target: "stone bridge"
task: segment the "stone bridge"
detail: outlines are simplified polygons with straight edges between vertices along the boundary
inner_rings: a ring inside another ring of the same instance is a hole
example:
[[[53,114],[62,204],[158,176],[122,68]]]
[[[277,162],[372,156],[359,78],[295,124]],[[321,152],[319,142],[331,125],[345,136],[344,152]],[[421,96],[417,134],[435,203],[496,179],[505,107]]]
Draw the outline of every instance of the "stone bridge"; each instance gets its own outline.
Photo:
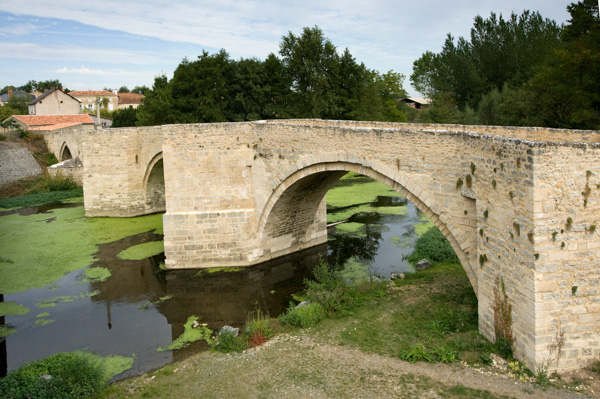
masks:
[[[455,250],[477,296],[479,305],[479,329],[485,337],[495,340],[494,318],[504,289],[512,310],[512,330],[515,340],[515,354],[533,369],[546,363],[552,371],[581,368],[600,357],[600,240],[596,229],[600,216],[600,135],[598,131],[578,131],[531,128],[402,124],[308,120],[180,125],[90,131],[81,136],[81,144],[69,146],[71,154],[76,147],[84,163],[84,187],[86,215],[127,217],[163,211],[166,268],[201,268],[252,265],[327,241],[325,194],[348,170],[370,176],[401,192],[436,224]],[[555,349],[562,338],[565,342],[559,357]]]

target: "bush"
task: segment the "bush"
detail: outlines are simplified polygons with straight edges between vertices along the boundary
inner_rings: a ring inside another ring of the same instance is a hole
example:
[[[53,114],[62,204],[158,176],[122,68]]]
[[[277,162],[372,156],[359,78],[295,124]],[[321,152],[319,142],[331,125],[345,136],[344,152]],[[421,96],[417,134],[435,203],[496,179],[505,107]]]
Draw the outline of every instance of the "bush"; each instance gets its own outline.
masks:
[[[325,318],[326,314],[325,310],[321,304],[317,303],[310,303],[301,307],[291,306],[286,313],[279,316],[279,321],[284,325],[289,325],[302,328],[307,328],[315,325]]]
[[[417,239],[414,250],[407,258],[408,261],[414,263],[421,259],[427,259],[433,262],[456,261],[458,259],[452,248],[447,240],[439,230],[438,228],[434,226]]]
[[[59,353],[48,358],[27,364],[16,370],[11,372],[4,378],[0,380],[0,391],[5,399],[19,399],[34,398],[38,399],[49,398],[90,398],[95,396],[105,387],[106,379],[100,363],[81,353]]]
[[[237,336],[230,332],[224,332],[219,334],[216,341],[212,347],[217,350],[224,353],[235,352],[240,352],[248,348],[248,343],[244,336]]]
[[[79,197],[83,196],[83,188],[76,188],[76,189],[65,191],[43,192],[33,194],[29,194],[17,197],[2,199],[0,201],[0,208],[5,208],[5,209],[22,207],[38,205],[51,202],[54,202],[70,198]]]
[[[277,328],[277,320],[269,318],[269,316],[264,313],[259,309],[255,313],[251,313],[248,318],[244,332],[249,338],[254,336],[257,340],[262,336],[267,340],[271,338],[275,335]]]

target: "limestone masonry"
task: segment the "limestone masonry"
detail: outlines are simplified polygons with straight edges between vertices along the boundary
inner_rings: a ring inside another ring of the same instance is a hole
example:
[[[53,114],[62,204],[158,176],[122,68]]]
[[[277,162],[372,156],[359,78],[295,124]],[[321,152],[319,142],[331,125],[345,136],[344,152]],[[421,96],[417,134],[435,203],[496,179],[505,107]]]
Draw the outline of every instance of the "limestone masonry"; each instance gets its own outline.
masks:
[[[542,364],[560,370],[582,368],[600,357],[600,239],[596,228],[600,218],[600,132],[593,131],[448,125],[429,125],[310,120],[290,120],[262,122],[181,125],[74,132],[72,138],[54,136],[52,148],[68,149],[82,160],[86,215],[127,217],[163,211],[166,268],[199,268],[252,265],[327,241],[325,194],[347,170],[373,177],[403,194],[431,219],[450,242],[460,260],[478,297],[480,332],[494,341],[494,293],[503,283],[512,309],[512,329],[515,340],[515,354],[534,370]],[[560,357],[556,351],[562,335],[564,343]]]

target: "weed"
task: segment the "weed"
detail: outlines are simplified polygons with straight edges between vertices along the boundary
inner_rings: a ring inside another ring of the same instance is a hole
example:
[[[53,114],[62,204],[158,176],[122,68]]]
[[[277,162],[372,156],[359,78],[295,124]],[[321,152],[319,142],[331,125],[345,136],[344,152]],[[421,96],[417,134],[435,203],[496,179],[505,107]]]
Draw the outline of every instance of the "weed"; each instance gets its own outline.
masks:
[[[515,222],[514,224],[513,222],[513,226],[518,237],[519,235],[520,237],[520,226],[519,224]]]
[[[519,168],[520,168],[521,164],[521,161],[520,157],[517,157],[516,162],[516,167]]]
[[[250,313],[247,320],[245,325],[244,332],[247,336],[252,336],[256,333],[268,339],[272,338],[276,334],[277,328],[277,322],[275,319],[271,319],[268,315],[264,313],[259,309],[254,313]]]
[[[483,254],[479,256],[479,263],[481,267],[488,261],[487,255],[485,254]]]
[[[531,244],[534,244],[534,236],[533,232],[529,232],[527,235],[528,239]]]
[[[489,216],[489,211],[487,210],[486,209],[483,213],[484,218],[487,220]]]
[[[527,370],[519,361],[515,360],[508,363],[508,371],[510,376],[523,382],[527,382],[528,379]]]
[[[510,191],[509,193],[509,197],[512,201],[514,199],[514,195],[513,191]]]
[[[464,215],[468,215],[468,211],[466,210],[464,210]]]
[[[557,322],[557,327],[552,343],[548,344],[549,355],[551,356],[555,353],[556,363],[556,368],[559,369],[559,362],[561,357],[563,353],[563,350],[565,343],[564,331],[561,326],[560,319]]]
[[[496,339],[495,346],[501,355],[506,358],[512,358],[512,355],[514,340],[512,333],[512,307],[508,300],[503,279],[496,277],[496,285],[494,288],[494,304],[493,308],[494,312],[494,327]]]
[[[493,180],[492,181],[492,185],[494,189],[496,189],[497,183],[495,179]]]
[[[459,361],[459,357],[457,352],[455,351],[450,350],[445,347],[441,347],[432,349],[432,353],[436,358],[439,362],[446,363],[453,363]]]
[[[461,188],[462,187],[464,183],[462,178],[459,177],[456,183],[456,188],[457,190]]]
[[[535,253],[534,256],[535,260],[539,260],[540,253],[539,255],[539,253]]]
[[[418,343],[415,345],[411,346],[409,350],[401,353],[400,358],[410,363],[414,363],[418,361],[423,361],[430,362],[434,360],[433,356],[431,355],[422,343]]]
[[[573,220],[571,217],[568,217],[566,223],[566,229],[569,230],[572,228]]]
[[[484,231],[485,230],[481,229],[479,231],[480,236],[483,237],[484,233]]]
[[[225,353],[236,352],[240,352],[248,348],[248,343],[244,336],[238,335],[237,337],[233,332],[227,331],[218,335],[216,342],[211,346],[216,350]]]
[[[289,325],[302,328],[307,328],[315,325],[325,318],[326,314],[325,310],[321,304],[317,303],[310,303],[301,307],[296,307],[292,305],[290,307],[286,312],[278,317],[279,322],[283,325]]]
[[[500,163],[501,170],[504,171],[504,163]]]
[[[476,168],[476,166],[472,161],[470,165],[471,174],[474,175]]]
[[[594,224],[595,225],[591,225],[588,230],[590,234],[593,234],[594,233],[596,229],[596,225]]]
[[[472,177],[469,173],[469,175],[466,175],[466,186],[469,188],[473,187],[472,186]]]
[[[576,293],[578,289],[578,287],[576,286],[572,286],[571,289],[573,297]]]
[[[540,365],[542,366],[539,366],[535,375],[536,382],[541,386],[543,387],[547,387],[548,386],[550,382],[550,378],[548,374],[548,367],[544,365]]]
[[[552,235],[552,241],[556,241],[556,238],[558,234],[558,232],[553,232]]]
[[[564,249],[566,247],[566,243],[564,242],[562,242],[561,245],[561,249]]]

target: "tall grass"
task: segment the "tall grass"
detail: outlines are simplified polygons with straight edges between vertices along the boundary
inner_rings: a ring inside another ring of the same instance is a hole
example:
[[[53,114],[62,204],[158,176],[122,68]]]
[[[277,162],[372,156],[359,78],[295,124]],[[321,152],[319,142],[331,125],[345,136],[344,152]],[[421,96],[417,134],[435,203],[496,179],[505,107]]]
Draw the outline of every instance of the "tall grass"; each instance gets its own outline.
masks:
[[[97,395],[106,385],[106,377],[100,362],[94,360],[88,356],[78,352],[73,353],[61,353],[35,362],[29,363],[16,370],[11,372],[4,378],[0,380],[0,392],[2,397],[8,399],[24,399],[31,398],[42,399],[59,398],[63,399],[78,398],[91,398]]]

